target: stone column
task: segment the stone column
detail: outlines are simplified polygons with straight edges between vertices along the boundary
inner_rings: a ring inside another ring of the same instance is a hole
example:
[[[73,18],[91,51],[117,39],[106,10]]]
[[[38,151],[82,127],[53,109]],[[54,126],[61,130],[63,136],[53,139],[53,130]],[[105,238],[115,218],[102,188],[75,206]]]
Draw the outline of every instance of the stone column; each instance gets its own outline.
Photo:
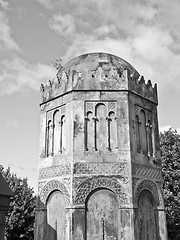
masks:
[[[159,227],[159,231],[160,239],[167,240],[167,225],[166,221],[165,210],[163,209],[158,209],[157,212],[159,226],[157,227]]]
[[[75,240],[85,240],[85,207],[80,207],[82,208],[75,208],[73,209],[72,222],[72,239]]]
[[[119,209],[120,215],[120,232],[119,236],[121,236],[120,239],[127,240],[134,240],[134,224],[133,217],[134,219],[133,214],[134,216],[133,209],[131,208],[121,208]]]

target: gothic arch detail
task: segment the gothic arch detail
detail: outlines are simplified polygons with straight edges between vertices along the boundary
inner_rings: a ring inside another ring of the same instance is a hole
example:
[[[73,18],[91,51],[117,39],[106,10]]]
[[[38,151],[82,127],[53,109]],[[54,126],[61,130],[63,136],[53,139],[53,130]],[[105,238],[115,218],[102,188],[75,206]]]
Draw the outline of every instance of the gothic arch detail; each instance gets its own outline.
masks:
[[[119,207],[122,206],[129,204],[128,197],[128,196],[124,188],[119,182],[118,180],[114,178],[104,177],[97,177],[95,178],[90,178],[81,183],[78,187],[76,191],[76,194],[74,198],[74,204],[80,205],[84,205],[88,196],[95,190],[102,189],[108,189],[113,192],[116,196],[118,201]]]
[[[67,206],[70,202],[70,197],[68,192],[65,186],[61,181],[56,180],[52,180],[48,182],[47,182],[43,187],[40,193],[39,198],[40,196],[40,201],[45,205],[49,195],[54,191],[57,190],[59,190],[64,196],[66,204]]]
[[[151,192],[154,198],[156,206],[159,208],[164,208],[163,197],[162,198],[162,193],[160,189],[156,183],[152,181],[148,180],[138,180],[134,188],[134,203],[136,208],[138,205],[138,199],[140,194],[143,190],[147,190]]]

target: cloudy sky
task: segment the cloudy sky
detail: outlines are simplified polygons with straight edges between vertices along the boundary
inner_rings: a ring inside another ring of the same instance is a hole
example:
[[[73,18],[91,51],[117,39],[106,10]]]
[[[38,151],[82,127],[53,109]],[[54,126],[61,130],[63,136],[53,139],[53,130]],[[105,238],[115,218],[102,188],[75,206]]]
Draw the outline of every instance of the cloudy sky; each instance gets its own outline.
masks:
[[[45,82],[49,79],[53,78],[56,72],[53,63],[57,59],[61,58],[63,63],[80,54],[96,51],[103,51],[117,55],[131,63],[146,80],[151,79],[153,83],[158,82],[159,104],[159,124],[161,129],[166,129],[170,126],[180,130],[180,109],[179,105],[180,95],[180,0],[174,0],[0,0],[0,107],[1,111],[0,124],[0,163],[7,168],[8,164],[19,176],[27,177],[31,186],[36,190],[37,182],[37,170],[39,135],[39,87],[41,82]]]

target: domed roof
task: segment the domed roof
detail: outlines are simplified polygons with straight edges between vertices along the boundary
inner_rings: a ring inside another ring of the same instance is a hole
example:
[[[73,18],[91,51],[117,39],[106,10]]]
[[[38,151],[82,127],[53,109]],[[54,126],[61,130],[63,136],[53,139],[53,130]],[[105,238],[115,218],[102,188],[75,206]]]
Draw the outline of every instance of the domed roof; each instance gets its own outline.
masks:
[[[146,85],[143,76],[142,78],[133,66],[123,59],[117,56],[108,53],[97,52],[81,55],[71,60],[67,63],[60,69],[56,75],[55,79],[52,81],[50,80],[48,86],[41,85],[41,102],[45,102],[50,100],[56,97],[72,91],[116,91],[127,90],[141,95],[152,100],[157,97],[156,89],[156,85],[153,89],[150,79]]]
[[[123,59],[117,56],[107,53],[97,52],[93,52],[95,53],[90,53],[84,54],[74,58],[64,65],[63,69],[60,72],[63,70],[67,71],[68,70],[75,70],[80,72],[83,71],[94,71],[98,69],[99,66],[100,68],[101,66],[102,70],[108,71],[113,68],[114,70],[116,69],[120,74],[123,70],[127,69],[128,70],[130,74],[137,75],[139,76],[139,74],[133,66]]]

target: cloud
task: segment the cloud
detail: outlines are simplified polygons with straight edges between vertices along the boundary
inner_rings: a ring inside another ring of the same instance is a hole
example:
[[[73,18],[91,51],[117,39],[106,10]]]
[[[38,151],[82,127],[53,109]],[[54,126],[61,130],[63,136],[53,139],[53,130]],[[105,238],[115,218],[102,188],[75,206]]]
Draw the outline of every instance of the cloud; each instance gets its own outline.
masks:
[[[74,17],[68,14],[63,15],[59,14],[60,15],[54,15],[52,19],[50,20],[49,24],[51,29],[52,29],[59,34],[67,38],[71,37],[74,34],[75,30],[75,21]]]
[[[180,18],[178,10],[180,7],[180,2],[176,0],[170,3],[168,0],[137,0],[123,0],[119,1],[107,0],[89,0],[85,1],[79,0],[70,0],[66,3],[73,7],[73,11],[71,15],[62,8],[61,10],[62,14],[55,15],[50,21],[50,27],[62,37],[63,34],[66,38],[66,52],[62,60],[67,61],[80,54],[97,51],[102,51],[112,53],[121,57],[128,61],[146,78],[158,83],[160,91],[172,84],[172,80],[175,87],[180,89],[180,70],[179,66],[180,58]]]
[[[50,1],[52,0],[38,0],[38,2],[48,9],[51,9],[53,6],[52,2]]]
[[[12,60],[5,60],[1,62],[0,79],[0,93],[3,94],[12,94],[16,92],[23,92],[30,89],[31,90],[38,90],[41,82],[45,82],[49,79],[53,77],[55,74],[55,69],[45,64],[40,63],[32,65],[25,61],[17,57]]]
[[[11,28],[10,28],[8,20],[6,14],[4,12],[0,11],[0,49],[1,51],[5,49],[12,50],[20,50],[19,46],[18,45],[13,39],[11,35],[12,35]]]
[[[3,9],[7,10],[9,6],[9,3],[8,2],[4,0],[0,0],[0,5]]]

